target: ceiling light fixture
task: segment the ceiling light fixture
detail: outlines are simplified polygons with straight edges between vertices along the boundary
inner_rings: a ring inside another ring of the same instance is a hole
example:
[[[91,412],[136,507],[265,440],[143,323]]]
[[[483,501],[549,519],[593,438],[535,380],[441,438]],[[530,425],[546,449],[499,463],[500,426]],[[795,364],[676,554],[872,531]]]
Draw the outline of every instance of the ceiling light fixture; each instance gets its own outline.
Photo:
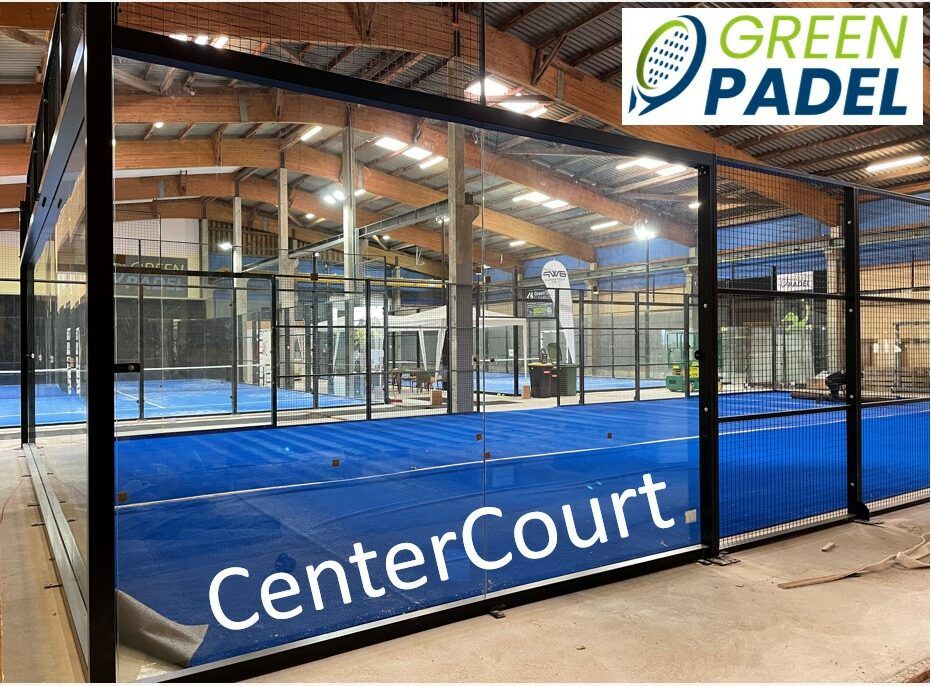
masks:
[[[643,226],[637,226],[633,229],[638,240],[650,240],[656,237],[656,232]]]
[[[223,251],[227,251],[231,250],[232,246],[231,242],[227,241],[223,241],[218,244],[218,247]]]
[[[322,130],[322,126],[316,125],[306,130],[300,137],[301,142],[305,142],[317,134]]]
[[[484,81],[484,89],[486,97],[498,97],[506,95],[509,91],[508,87],[499,81],[491,77],[486,77]],[[477,80],[469,84],[465,91],[470,94],[477,97],[481,96],[481,81]]]
[[[198,45],[206,45],[209,40],[209,36],[201,34],[194,39],[194,43]]]
[[[315,218],[315,214],[309,212],[305,214],[305,219],[310,220],[314,219]]]
[[[686,166],[679,164],[674,164],[667,167],[654,171],[659,176],[666,177],[681,173],[687,170]]]
[[[419,166],[420,169],[426,169],[431,167],[443,161],[445,158],[441,156],[436,156],[423,162]]]
[[[337,189],[332,192],[332,195],[335,200],[342,202],[346,200],[346,196],[342,191]]]
[[[358,197],[366,193],[366,190],[363,188],[361,188],[354,191],[354,196]]]
[[[616,220],[612,220],[614,221],[609,221],[593,224],[590,228],[595,231],[613,227],[617,226],[620,222]]]
[[[526,244],[526,240],[513,240],[515,241],[510,241],[509,244],[512,247],[517,247],[522,246]]]
[[[689,209],[697,209],[700,207],[701,203],[697,201],[693,202],[688,205]]]
[[[399,151],[408,146],[404,142],[387,136],[384,136],[375,141],[375,145],[384,149],[395,152]]]
[[[431,151],[415,146],[413,146],[402,152],[402,155],[413,159],[417,161],[421,161],[431,156],[432,155]]]
[[[160,129],[164,126],[164,122],[158,121],[153,124],[153,125],[155,129]]]
[[[214,40],[212,44],[213,47],[218,49],[222,48],[227,44],[228,40],[228,36],[217,36]]]
[[[526,193],[515,196],[512,201],[516,203],[521,202],[526,202],[541,203],[550,200],[550,196],[544,194],[536,191],[531,191]]]
[[[390,235],[382,235],[382,239],[386,241],[390,240]]]
[[[570,204],[564,200],[554,199],[543,203],[544,206],[550,209],[561,209],[568,206]]]
[[[169,38],[181,41],[189,41],[190,37],[186,34],[180,33],[172,33],[174,34],[169,34]]]
[[[640,158],[623,163],[616,166],[616,170],[624,170],[636,166],[644,169],[651,170],[664,166],[667,163],[653,158],[645,157]]]
[[[919,155],[872,164],[866,167],[865,171],[873,173],[874,172],[882,171],[894,168],[916,165],[923,161],[923,157]]]
[[[331,205],[335,204],[336,200],[331,194],[328,194],[323,196],[323,198],[324,202]]]

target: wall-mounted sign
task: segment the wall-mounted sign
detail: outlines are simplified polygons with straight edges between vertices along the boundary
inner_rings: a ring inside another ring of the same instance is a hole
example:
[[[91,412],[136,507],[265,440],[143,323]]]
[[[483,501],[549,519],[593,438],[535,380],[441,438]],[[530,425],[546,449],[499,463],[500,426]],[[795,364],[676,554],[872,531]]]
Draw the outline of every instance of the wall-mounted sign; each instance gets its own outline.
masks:
[[[555,308],[553,303],[546,288],[531,288],[525,290],[524,297],[524,316],[527,318],[542,318],[551,319],[555,318]]]
[[[801,272],[782,274],[777,274],[776,281],[777,279],[776,287],[777,291],[814,291],[814,271]]]
[[[114,296],[138,296],[138,286],[141,277],[144,288],[143,296],[149,298],[188,298],[188,280],[186,276],[174,276],[162,274],[142,274],[114,272]],[[164,272],[178,271],[182,272],[188,270],[188,262],[186,258],[126,255],[114,254],[114,264],[123,267],[140,267],[148,269],[158,269]]]

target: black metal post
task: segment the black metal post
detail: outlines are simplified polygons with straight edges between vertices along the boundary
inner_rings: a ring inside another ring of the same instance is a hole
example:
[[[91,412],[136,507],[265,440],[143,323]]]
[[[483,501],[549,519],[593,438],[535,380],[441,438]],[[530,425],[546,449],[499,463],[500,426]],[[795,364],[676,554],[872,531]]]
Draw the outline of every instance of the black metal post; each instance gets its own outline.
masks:
[[[585,300],[585,290],[581,290],[579,297],[579,379],[580,404],[585,404],[585,310],[584,306]]]
[[[114,205],[113,96],[111,34],[115,5],[107,3],[87,3],[85,7],[85,191],[87,238],[85,251],[87,315],[87,473],[88,535],[87,550],[88,582],[88,677],[91,682],[112,682],[116,680],[116,635],[115,484],[115,457],[114,370],[115,354],[114,283],[112,250]]]
[[[22,444],[32,443],[35,439],[35,379],[34,348],[35,344],[34,297],[34,269],[29,260],[24,260],[20,266],[20,412],[20,436]],[[29,203],[24,201],[20,203],[20,244],[24,243],[29,221]]]
[[[143,275],[140,274],[138,284],[137,310],[138,326],[138,343],[137,347],[138,359],[138,418],[142,421],[145,417],[144,409],[145,401],[145,357],[144,334],[144,294]]]
[[[640,301],[640,292],[635,290],[634,295],[634,400],[639,402],[641,393],[641,374],[640,345],[640,325],[639,321]]]
[[[643,350],[646,363],[646,371],[648,378],[651,378],[652,367],[651,352],[651,332],[650,313],[651,303],[653,299],[650,282],[650,247],[651,239],[647,237],[646,242],[645,253],[646,263],[645,269],[646,287],[645,294],[646,298],[644,314],[644,329],[646,333],[644,341]]]
[[[720,542],[720,506],[719,497],[717,367],[718,350],[717,327],[717,261],[716,162],[698,168],[698,195],[699,199],[697,248],[698,266],[698,291],[699,347],[693,354],[699,365],[699,447],[700,509],[701,540],[708,557],[718,556]]]
[[[515,325],[512,329],[512,337],[514,348],[514,359],[513,374],[514,396],[520,395],[519,381],[520,369],[520,355],[522,348],[523,339],[518,343],[519,327]],[[520,317],[519,305],[518,268],[514,267],[512,274],[512,315],[516,317]],[[484,16],[484,7],[482,7],[482,13]]]
[[[389,404],[390,392],[390,376],[388,366],[389,338],[389,326],[388,319],[389,315],[388,296],[389,291],[387,281],[382,294],[383,337],[382,375],[383,393],[383,404]]]
[[[561,337],[560,314],[560,290],[558,287],[554,289],[555,295],[555,305],[556,347],[555,373],[556,379],[556,403],[557,407],[561,406]]]
[[[482,285],[475,285],[473,288],[473,299],[475,307],[473,318],[474,341],[473,356],[475,367],[475,410],[480,413],[481,409],[482,390],[484,390],[483,379],[483,371],[484,361],[483,346],[485,333],[482,318]]]
[[[690,381],[690,302],[691,298],[689,293],[685,293],[683,298],[684,304],[683,324],[684,328],[683,354],[682,356],[683,366],[684,394],[687,399],[691,396]]]
[[[231,361],[231,410],[234,415],[238,410],[239,351],[239,340],[238,305],[237,300],[238,290],[236,286],[236,281],[234,278],[233,283],[231,305],[231,336],[232,340]]]
[[[318,374],[321,367],[318,360],[317,337],[317,324],[318,320],[317,309],[317,299],[316,284],[313,284],[314,298],[310,307],[311,318],[309,347],[305,345],[305,373],[308,362],[310,366],[310,374],[309,378],[312,395],[312,406],[315,410],[319,408],[319,378]],[[306,391],[307,381],[305,381],[305,389]]]
[[[277,278],[273,276],[271,280],[270,306],[271,310],[270,321],[271,328],[270,343],[271,371],[270,375],[271,393],[271,426],[278,426],[277,409],[278,391],[278,341],[279,329],[277,320],[278,302],[278,282]]]
[[[777,358],[779,316],[778,305],[780,301],[774,297],[771,301],[771,391],[775,391],[779,386],[777,368],[778,356]],[[777,291],[778,284],[777,267],[772,265],[771,272],[771,282],[770,287],[773,292]]]
[[[453,379],[454,375],[452,369],[453,361],[451,337],[451,316],[450,307],[451,303],[450,292],[452,285],[448,281],[445,285],[446,323],[446,335],[444,344],[449,352],[446,357],[446,367],[445,371],[447,402],[447,414],[453,414],[453,396],[454,384]]]
[[[859,189],[845,188],[843,216],[844,260],[846,294],[845,303],[845,357],[847,417],[846,427],[847,467],[847,506],[848,514],[861,519],[869,519],[870,513],[863,500],[862,489],[862,408],[860,338],[861,305],[860,298]]]
[[[367,277],[364,282],[365,324],[365,409],[366,419],[372,419],[372,376],[371,355],[372,351],[371,340],[371,319],[370,315],[371,311],[371,281]]]

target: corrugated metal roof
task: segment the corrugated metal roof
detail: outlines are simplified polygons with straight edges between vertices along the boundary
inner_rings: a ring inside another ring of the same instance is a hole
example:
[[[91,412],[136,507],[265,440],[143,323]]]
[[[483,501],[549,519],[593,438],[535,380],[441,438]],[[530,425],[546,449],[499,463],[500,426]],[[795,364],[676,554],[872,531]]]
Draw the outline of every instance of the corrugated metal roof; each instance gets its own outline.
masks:
[[[38,67],[44,63],[45,57],[45,51],[44,47],[24,44],[13,39],[0,33],[0,84],[31,84],[35,82]],[[40,31],[27,31],[25,32],[38,38],[44,38],[44,33]]]

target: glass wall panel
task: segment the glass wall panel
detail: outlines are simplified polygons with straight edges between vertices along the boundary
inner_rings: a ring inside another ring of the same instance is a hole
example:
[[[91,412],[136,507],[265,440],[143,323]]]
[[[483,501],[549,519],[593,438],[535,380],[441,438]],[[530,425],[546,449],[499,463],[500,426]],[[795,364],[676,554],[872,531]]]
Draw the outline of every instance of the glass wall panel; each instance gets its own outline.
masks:
[[[507,402],[483,393],[487,505],[496,510],[485,525],[488,557],[502,562],[488,573],[489,594],[556,578],[577,575],[689,548],[699,543],[697,404],[686,368],[691,355],[683,343],[693,331],[687,325],[697,219],[696,170],[668,161],[603,154],[499,133],[479,132],[484,141],[484,271],[480,383],[490,390],[494,381],[518,398]],[[521,263],[514,275],[496,268],[490,251],[517,249]],[[501,369],[501,354],[529,360],[519,368],[516,389],[511,369]],[[528,338],[519,352],[501,344],[522,335],[524,327]]]
[[[14,231],[0,231],[0,430],[18,427],[20,420],[20,318],[19,269],[19,234]]]
[[[88,555],[87,508],[87,436],[86,413],[87,367],[86,263],[85,258],[87,229],[85,213],[85,156],[82,131],[71,154],[61,181],[55,203],[59,210],[49,220],[55,223],[35,268],[33,311],[34,315],[35,395],[37,424],[66,423],[65,427],[55,428],[41,426],[35,431],[48,485],[58,500],[63,518],[67,521],[73,541],[66,541],[67,554],[86,600],[87,574],[82,572]]]

